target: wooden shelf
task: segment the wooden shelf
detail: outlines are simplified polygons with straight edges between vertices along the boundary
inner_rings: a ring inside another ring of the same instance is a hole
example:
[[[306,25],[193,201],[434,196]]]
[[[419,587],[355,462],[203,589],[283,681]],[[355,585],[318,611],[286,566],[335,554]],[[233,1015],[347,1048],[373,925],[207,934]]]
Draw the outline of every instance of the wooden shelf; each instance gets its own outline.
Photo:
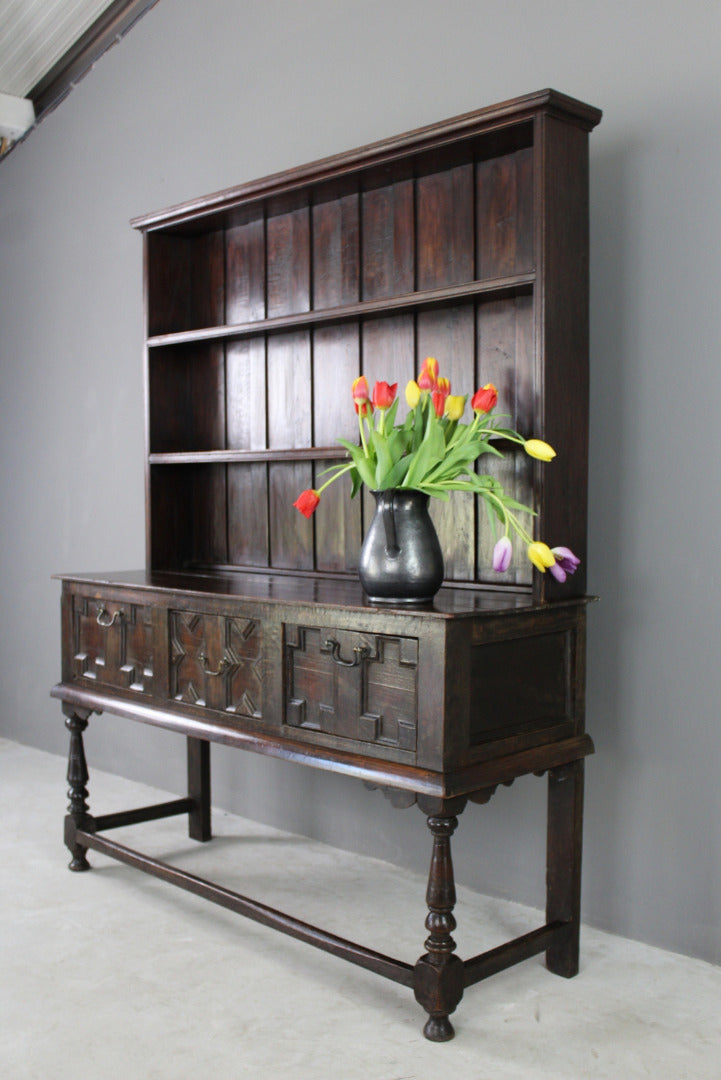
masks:
[[[146,340],[149,348],[198,343],[282,332],[357,320],[370,317],[455,304],[474,299],[501,299],[515,295],[530,295],[535,283],[535,272],[530,272],[482,281],[474,281],[451,287],[418,291],[408,294],[320,309],[229,325],[224,325],[153,335]]]
[[[341,460],[348,457],[348,453],[343,447],[334,446],[330,447],[309,447],[294,449],[236,450],[210,450],[149,453],[148,460],[150,465],[173,465],[274,462],[321,461],[333,459]]]

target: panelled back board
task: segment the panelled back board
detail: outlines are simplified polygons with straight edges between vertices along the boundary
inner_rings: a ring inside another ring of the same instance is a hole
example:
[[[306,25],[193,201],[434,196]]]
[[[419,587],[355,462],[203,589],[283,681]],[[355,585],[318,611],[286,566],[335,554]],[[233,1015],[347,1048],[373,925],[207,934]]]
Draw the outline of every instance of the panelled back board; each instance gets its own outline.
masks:
[[[322,470],[345,454],[336,438],[358,438],[349,387],[358,374],[405,385],[428,355],[434,355],[458,394],[493,381],[513,427],[551,442],[560,456],[546,469],[510,447],[503,461],[487,458],[480,464],[539,515],[535,534],[585,555],[587,428],[587,131],[599,120],[597,111],[549,91],[271,177],[133,223],[145,233],[148,331],[148,562],[154,570],[222,566],[352,575],[370,510],[367,496],[351,502],[348,486],[333,485],[313,520],[304,521],[291,505],[301,489],[320,486]],[[494,536],[484,509],[471,494],[455,493],[449,503],[431,502],[450,582],[499,585],[490,565]],[[503,581],[512,588],[532,588],[531,568],[522,551]],[[584,593],[583,569],[563,591]],[[541,579],[534,584],[538,595],[553,595],[554,584]]]

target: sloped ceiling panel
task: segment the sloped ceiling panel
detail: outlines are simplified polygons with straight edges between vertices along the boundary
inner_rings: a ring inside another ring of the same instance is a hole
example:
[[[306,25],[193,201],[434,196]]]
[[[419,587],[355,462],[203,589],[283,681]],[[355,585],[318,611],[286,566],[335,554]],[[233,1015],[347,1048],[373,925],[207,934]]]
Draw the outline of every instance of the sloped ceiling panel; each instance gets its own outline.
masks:
[[[65,54],[111,4],[113,0],[0,0],[0,92],[19,97],[26,97],[30,91]]]

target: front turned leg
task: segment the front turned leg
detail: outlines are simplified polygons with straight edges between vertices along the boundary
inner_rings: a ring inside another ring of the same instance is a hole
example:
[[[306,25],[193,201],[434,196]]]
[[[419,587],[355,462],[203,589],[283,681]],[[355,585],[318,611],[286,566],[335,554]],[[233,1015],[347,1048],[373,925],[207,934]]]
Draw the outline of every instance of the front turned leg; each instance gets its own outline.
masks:
[[[67,776],[69,805],[65,823],[65,843],[73,856],[68,869],[78,872],[91,869],[86,857],[86,848],[76,842],[76,830],[87,827],[91,821],[87,799],[88,794],[87,785],[89,777],[83,743],[83,733],[87,727],[89,713],[80,713],[73,711],[68,714],[64,724],[70,733],[70,741]]]
[[[456,946],[452,933],[456,926],[453,910],[456,901],[450,839],[458,823],[455,815],[428,815],[427,824],[433,836],[433,846],[426,897],[429,910],[425,925],[430,934],[425,942],[426,953],[417,961],[414,973],[414,987],[415,997],[429,1015],[423,1033],[428,1040],[439,1042],[453,1039],[455,1033],[449,1018],[461,999],[464,987],[464,964],[454,953]]]

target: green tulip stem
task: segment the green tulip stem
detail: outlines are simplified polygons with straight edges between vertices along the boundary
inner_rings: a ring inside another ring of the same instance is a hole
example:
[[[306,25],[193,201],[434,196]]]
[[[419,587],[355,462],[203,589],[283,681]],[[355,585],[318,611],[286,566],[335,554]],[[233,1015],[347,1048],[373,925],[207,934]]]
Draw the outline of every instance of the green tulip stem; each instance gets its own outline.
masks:
[[[510,525],[526,544],[533,543],[532,538],[518,520],[496,495],[490,492],[482,492],[482,497],[492,504],[497,507],[502,518],[505,528],[505,534],[508,535]]]
[[[359,428],[361,441],[365,457],[368,458],[369,454],[368,447],[363,426],[363,421],[362,410],[368,406],[361,406],[358,412]]]
[[[352,469],[354,464],[352,461],[342,467],[337,469],[332,477],[325,482],[322,486],[316,489],[318,496],[332,483],[341,476]]]

